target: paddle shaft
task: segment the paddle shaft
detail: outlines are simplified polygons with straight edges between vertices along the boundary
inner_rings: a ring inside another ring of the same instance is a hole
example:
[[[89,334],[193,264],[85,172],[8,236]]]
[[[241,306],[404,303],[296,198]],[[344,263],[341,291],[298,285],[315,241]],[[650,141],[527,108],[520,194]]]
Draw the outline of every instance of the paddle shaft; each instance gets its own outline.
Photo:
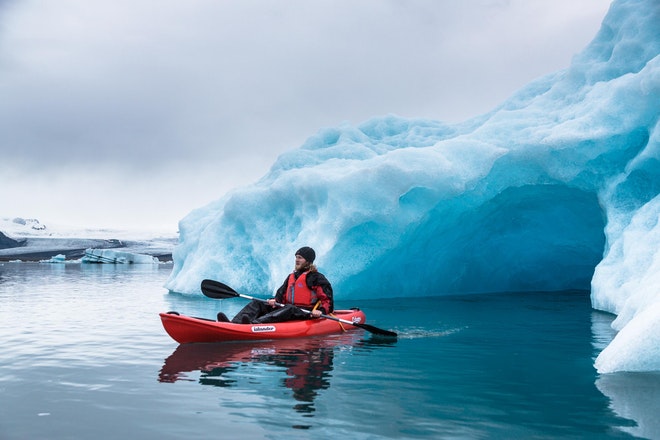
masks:
[[[201,284],[201,289],[205,296],[216,299],[221,299],[233,297],[239,297],[250,300],[254,300],[268,303],[268,300],[257,298],[237,292],[229,286],[217,281],[205,279]],[[375,334],[391,337],[398,337],[397,333],[391,331],[378,328],[368,324],[354,322],[328,315],[321,314],[320,317],[342,323],[362,328]],[[307,314],[311,314],[312,312],[302,308],[298,308]],[[285,304],[277,303],[276,301],[275,306],[284,308]]]

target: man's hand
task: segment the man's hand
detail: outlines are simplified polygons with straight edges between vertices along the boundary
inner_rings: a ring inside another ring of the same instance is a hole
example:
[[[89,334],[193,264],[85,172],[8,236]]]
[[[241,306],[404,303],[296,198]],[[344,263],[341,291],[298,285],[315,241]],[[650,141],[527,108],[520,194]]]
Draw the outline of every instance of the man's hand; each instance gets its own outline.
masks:
[[[311,311],[311,316],[314,318],[318,318],[322,315],[322,311],[317,309]]]

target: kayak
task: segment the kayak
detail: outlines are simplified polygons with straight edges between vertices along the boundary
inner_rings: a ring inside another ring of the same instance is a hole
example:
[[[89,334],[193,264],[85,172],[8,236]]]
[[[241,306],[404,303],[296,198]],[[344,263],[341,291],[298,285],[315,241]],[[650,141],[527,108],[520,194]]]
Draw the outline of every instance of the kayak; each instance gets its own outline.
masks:
[[[209,342],[242,341],[297,338],[304,337],[340,333],[357,329],[359,327],[330,319],[323,318],[262,324],[237,324],[229,322],[220,322],[207,319],[182,315],[176,312],[159,313],[165,331],[176,341],[180,343]],[[365,313],[358,309],[351,309],[347,310],[335,310],[330,317],[359,324],[363,324],[366,320]]]

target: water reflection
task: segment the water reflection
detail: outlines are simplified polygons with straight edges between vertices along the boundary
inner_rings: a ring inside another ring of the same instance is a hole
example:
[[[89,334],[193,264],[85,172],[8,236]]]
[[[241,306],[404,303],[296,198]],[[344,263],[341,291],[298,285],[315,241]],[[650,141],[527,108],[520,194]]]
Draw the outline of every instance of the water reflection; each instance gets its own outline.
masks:
[[[595,383],[598,390],[610,400],[610,407],[618,417],[631,421],[631,426],[622,425],[617,428],[622,431],[641,438],[660,438],[660,418],[658,418],[658,410],[660,406],[660,374],[656,372],[644,373],[622,373],[601,374]],[[600,353],[616,335],[616,331],[612,329],[611,324],[615,317],[614,315],[602,312],[594,311],[592,315],[592,344],[596,350],[596,354]]]
[[[200,372],[199,383],[223,388],[242,387],[252,389],[265,382],[274,374],[278,377],[279,388],[289,389],[295,402],[293,409],[297,412],[308,416],[315,412],[314,401],[320,391],[329,388],[332,375],[335,352],[339,350],[351,350],[358,348],[369,350],[379,345],[378,340],[364,339],[363,331],[353,331],[338,335],[333,335],[319,338],[223,343],[180,344],[166,360],[158,376],[158,382],[193,381],[187,373]],[[250,378],[247,384],[240,381],[246,376]]]
[[[618,426],[620,430],[640,438],[655,439],[660,438],[660,418],[658,414],[660,407],[660,374],[656,372],[648,373],[615,373],[601,375],[596,382],[596,386],[601,393],[610,399],[610,407],[620,417],[634,421],[636,426]]]

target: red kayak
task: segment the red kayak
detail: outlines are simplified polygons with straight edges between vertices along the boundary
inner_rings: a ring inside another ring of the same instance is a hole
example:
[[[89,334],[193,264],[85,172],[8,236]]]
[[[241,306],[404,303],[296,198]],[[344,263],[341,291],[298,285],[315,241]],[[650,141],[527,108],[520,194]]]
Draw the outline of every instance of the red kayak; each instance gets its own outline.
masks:
[[[352,309],[348,310],[335,310],[330,319],[323,318],[262,324],[237,324],[229,322],[220,322],[199,318],[180,315],[176,312],[160,313],[162,323],[167,333],[175,340],[180,343],[240,341],[296,338],[337,333],[353,330],[359,328],[349,323],[362,324],[367,320],[365,315],[360,309]],[[350,323],[340,322],[334,319],[344,320]]]

